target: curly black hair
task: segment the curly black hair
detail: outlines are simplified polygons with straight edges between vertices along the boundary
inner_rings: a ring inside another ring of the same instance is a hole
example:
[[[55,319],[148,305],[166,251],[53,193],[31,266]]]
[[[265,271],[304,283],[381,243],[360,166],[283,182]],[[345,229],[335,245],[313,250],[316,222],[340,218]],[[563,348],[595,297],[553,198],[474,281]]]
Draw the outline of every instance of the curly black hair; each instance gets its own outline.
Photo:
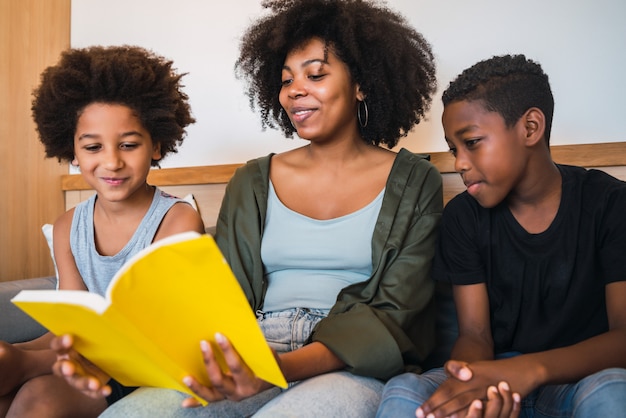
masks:
[[[367,99],[369,122],[365,128],[360,127],[360,133],[366,142],[391,148],[395,146],[400,138],[407,135],[414,125],[420,122],[430,107],[432,94],[436,91],[436,69],[430,44],[398,14],[372,0],[265,0],[262,5],[270,10],[268,14],[248,28],[242,39],[239,57],[235,65],[236,75],[246,81],[247,93],[252,109],[260,109],[263,130],[268,127],[281,129],[287,137],[292,137],[295,130],[279,102],[279,93],[281,89],[281,71],[287,55],[313,38],[319,38],[347,65],[353,81],[359,84]]]
[[[45,69],[41,76],[41,84],[33,91],[32,113],[40,139],[44,145],[47,158],[55,157],[60,161],[72,162],[74,155],[74,136],[78,119],[85,107],[92,103],[103,103],[125,105],[134,111],[144,127],[150,134],[154,144],[160,144],[162,156],[176,152],[186,134],[185,128],[196,120],[192,117],[187,95],[182,90],[181,78],[186,74],[177,74],[172,67],[173,62],[143,48],[134,46],[94,46],[64,50],[58,63]],[[152,165],[157,166],[159,162],[153,160]]]
[[[450,83],[447,89],[443,92],[442,99],[444,106],[452,102],[465,100],[483,102],[486,109],[500,114],[509,128],[513,126],[526,111],[532,107],[540,109],[544,114],[546,121],[544,136],[546,144],[549,145],[550,136],[554,107],[554,101],[548,77],[537,62],[527,59],[523,54],[497,56],[481,61],[463,71],[457,78]]]

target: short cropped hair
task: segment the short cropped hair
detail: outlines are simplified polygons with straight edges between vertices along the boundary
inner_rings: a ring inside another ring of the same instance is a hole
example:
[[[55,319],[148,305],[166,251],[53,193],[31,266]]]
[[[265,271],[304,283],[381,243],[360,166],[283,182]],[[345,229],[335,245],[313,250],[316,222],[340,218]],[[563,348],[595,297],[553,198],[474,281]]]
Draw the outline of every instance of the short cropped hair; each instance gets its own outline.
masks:
[[[191,114],[188,97],[182,90],[181,79],[184,74],[178,74],[173,70],[171,61],[140,47],[132,46],[94,46],[86,48],[65,50],[58,63],[43,70],[39,87],[33,91],[32,113],[40,139],[44,145],[47,158],[55,157],[60,161],[72,162],[74,155],[74,137],[78,119],[85,107],[93,103],[100,103],[124,105],[133,110],[145,129],[150,133],[154,144],[160,144],[162,156],[176,152],[186,133],[185,128],[195,121]],[[157,166],[159,161],[152,161],[152,166]]]
[[[554,108],[554,101],[549,82],[548,77],[537,62],[531,60],[520,54],[497,56],[479,62],[462,72],[456,79],[452,81],[442,95],[442,100],[445,107],[452,102],[465,100],[470,101],[481,101],[489,111],[498,112],[503,118],[508,128],[512,127],[527,110],[533,107],[540,109],[544,113],[546,124],[544,136],[546,144],[549,145],[550,134]]]
[[[360,127],[360,133],[366,142],[378,145],[383,144],[391,148],[421,120],[430,107],[431,97],[436,89],[436,74],[433,56],[429,43],[400,15],[372,1],[362,0],[267,0],[262,4],[271,11],[248,28],[242,39],[239,57],[235,67],[237,76],[247,81],[246,91],[252,108],[260,110],[262,128],[278,128],[288,137],[292,137],[295,130],[279,102],[282,68],[287,55],[313,38],[320,38],[332,52],[347,65],[353,81],[359,84],[366,97],[369,119],[366,128]]]

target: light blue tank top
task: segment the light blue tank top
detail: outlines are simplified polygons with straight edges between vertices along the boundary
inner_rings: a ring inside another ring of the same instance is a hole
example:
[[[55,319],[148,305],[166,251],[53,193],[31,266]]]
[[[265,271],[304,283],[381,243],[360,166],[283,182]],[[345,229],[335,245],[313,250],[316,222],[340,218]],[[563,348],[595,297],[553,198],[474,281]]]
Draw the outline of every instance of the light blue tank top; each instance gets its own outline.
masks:
[[[267,312],[281,310],[296,307],[322,309],[329,309],[333,306],[340,291],[347,286],[369,279],[372,272],[372,261],[371,242],[374,229],[383,201],[384,190],[368,205],[350,214],[329,220],[318,220],[305,216],[290,209],[281,202],[270,181],[267,214],[261,248],[261,254],[268,283],[263,310]]]
[[[93,215],[96,195],[77,205],[73,217],[70,235],[70,247],[80,274],[88,290],[103,296],[112,278],[128,259],[152,243],[155,234],[165,215],[174,204],[183,201],[156,188],[152,203],[134,234],[122,250],[112,256],[103,256],[98,253],[95,244]]]

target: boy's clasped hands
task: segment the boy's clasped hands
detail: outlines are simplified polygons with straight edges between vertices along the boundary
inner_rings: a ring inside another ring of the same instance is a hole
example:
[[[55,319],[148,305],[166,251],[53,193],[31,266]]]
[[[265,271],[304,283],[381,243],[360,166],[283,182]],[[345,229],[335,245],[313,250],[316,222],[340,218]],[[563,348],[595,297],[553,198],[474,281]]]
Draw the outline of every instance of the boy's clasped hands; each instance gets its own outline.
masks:
[[[416,418],[462,417],[469,418],[518,418],[521,407],[521,398],[520,393],[511,391],[508,380],[503,380],[502,370],[507,369],[507,377],[521,376],[524,372],[508,365],[506,368],[494,367],[495,361],[482,361],[469,364],[461,361],[451,360],[444,365],[448,378],[435,392],[416,412]],[[504,359],[497,362],[509,361]]]

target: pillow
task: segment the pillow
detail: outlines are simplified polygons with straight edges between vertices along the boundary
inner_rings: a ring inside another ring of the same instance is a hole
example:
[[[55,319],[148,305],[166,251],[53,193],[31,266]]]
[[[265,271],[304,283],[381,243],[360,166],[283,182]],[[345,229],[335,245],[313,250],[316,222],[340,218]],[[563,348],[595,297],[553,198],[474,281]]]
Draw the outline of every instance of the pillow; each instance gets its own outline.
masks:
[[[189,194],[184,197],[181,199],[187,202],[198,212],[198,208],[197,203],[193,195],[194,194]],[[215,226],[207,226],[209,227],[205,227],[205,231],[208,235],[215,236],[215,232],[216,228]]]
[[[182,198],[181,199],[185,201],[191,205],[196,211],[198,211],[198,207],[195,199],[193,195],[192,193],[188,194]]]
[[[58,271],[55,260],[54,256],[53,241],[53,224],[44,224],[42,227],[42,231],[48,245],[55,271],[55,275],[57,279],[57,289],[58,287]]]

